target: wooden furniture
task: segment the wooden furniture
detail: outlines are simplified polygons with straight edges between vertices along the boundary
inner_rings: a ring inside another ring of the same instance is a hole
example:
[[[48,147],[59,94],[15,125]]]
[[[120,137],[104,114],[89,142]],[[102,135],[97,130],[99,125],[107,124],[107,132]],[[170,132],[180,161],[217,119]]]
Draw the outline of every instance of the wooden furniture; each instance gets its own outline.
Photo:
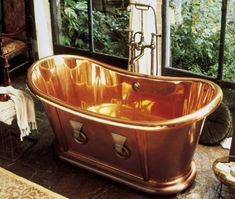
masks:
[[[31,44],[31,29],[32,25],[30,23],[30,16],[29,12],[30,0],[1,0],[1,16],[0,21],[1,19],[0,46],[0,85],[6,86],[11,84],[9,73],[32,61]]]
[[[235,132],[234,134],[235,124],[233,120],[233,129],[231,146],[229,151],[229,155],[227,156],[222,157],[218,158],[213,162],[212,169],[216,177],[219,181],[220,183],[217,187],[216,192],[217,190],[217,198],[235,198],[235,178],[234,173],[231,173],[232,171],[230,171],[231,176],[232,174],[232,177],[228,177],[228,176],[225,172],[225,171],[218,169],[217,164],[222,163],[229,164],[230,170],[235,164]],[[232,101],[230,98],[230,107]],[[222,187],[225,186],[225,188]],[[232,96],[231,94],[230,97]]]
[[[230,159],[230,157],[229,156],[226,156],[218,158],[213,162],[212,169],[216,177],[219,181],[220,182],[219,184],[216,188],[217,197],[216,198],[220,199],[231,198],[235,198],[235,179],[233,171],[234,163],[233,161],[231,164]],[[220,163],[220,167],[219,165]]]

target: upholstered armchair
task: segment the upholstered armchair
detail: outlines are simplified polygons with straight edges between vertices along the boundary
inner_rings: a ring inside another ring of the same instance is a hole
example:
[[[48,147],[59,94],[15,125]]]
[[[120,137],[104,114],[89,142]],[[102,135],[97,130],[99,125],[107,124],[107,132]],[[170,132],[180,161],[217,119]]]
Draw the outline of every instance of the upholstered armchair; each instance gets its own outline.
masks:
[[[11,84],[9,76],[9,72],[11,72],[32,61],[31,44],[31,34],[29,20],[30,15],[29,14],[29,4],[30,0],[1,0],[1,21],[0,44],[0,56],[1,60],[0,65],[1,73],[0,84],[5,86]]]
[[[24,66],[32,61],[31,44],[31,39],[32,37],[31,32],[30,16],[29,11],[29,7],[31,0],[0,0],[0,16],[1,14],[0,20],[1,24],[0,25],[0,86],[7,86],[11,84],[10,76],[10,72],[12,72],[21,67]],[[6,96],[0,95],[0,101],[6,99]]]

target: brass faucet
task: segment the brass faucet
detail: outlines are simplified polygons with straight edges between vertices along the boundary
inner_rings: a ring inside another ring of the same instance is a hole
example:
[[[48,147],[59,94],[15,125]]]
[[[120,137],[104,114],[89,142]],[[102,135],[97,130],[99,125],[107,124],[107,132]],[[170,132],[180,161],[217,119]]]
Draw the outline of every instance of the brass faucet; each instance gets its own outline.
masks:
[[[134,5],[136,9],[140,10],[141,12],[141,31],[135,32],[135,34],[133,30],[130,31],[129,54],[130,53],[129,57],[129,61],[128,70],[134,72],[139,72],[139,67],[136,63],[144,54],[145,49],[148,48],[152,51],[150,51],[151,57],[151,72],[150,70],[151,75],[154,75],[154,51],[157,47],[158,43],[158,39],[161,35],[157,35],[157,29],[156,14],[154,9],[152,6],[143,4],[135,3],[130,3],[130,5]],[[149,44],[148,45],[145,41],[143,29],[143,11],[148,11],[149,9],[150,8],[151,8],[154,14],[155,20],[155,25],[156,33],[151,33],[151,40]],[[156,60],[156,66],[158,69],[158,63]],[[138,38],[139,36],[139,40],[138,42]]]

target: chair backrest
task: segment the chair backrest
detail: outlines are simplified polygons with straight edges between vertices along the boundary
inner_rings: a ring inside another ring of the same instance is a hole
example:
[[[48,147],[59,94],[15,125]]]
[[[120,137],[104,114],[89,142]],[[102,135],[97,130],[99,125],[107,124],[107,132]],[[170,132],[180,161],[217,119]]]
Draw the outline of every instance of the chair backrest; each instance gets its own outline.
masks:
[[[25,0],[1,0],[2,2],[2,11],[3,31],[7,33],[12,32],[14,32],[26,25],[26,19]]]
[[[27,15],[29,15],[28,10],[28,5],[30,0],[0,0],[1,1],[1,5],[2,11],[1,9],[2,27],[2,31],[0,32],[7,33],[14,33],[20,30],[25,29],[21,34],[18,34],[18,38],[25,39],[27,39],[28,35],[26,35],[28,31],[25,30],[31,27],[30,26],[28,23],[29,20],[28,19]]]
[[[0,0],[0,14],[1,28],[0,37],[3,37],[0,40],[0,84],[5,84],[5,85],[9,84],[10,80],[8,82],[9,76],[9,63],[8,65],[9,60],[19,55],[21,55],[27,51],[28,53],[28,58],[31,58],[31,49],[32,31],[31,33],[32,28],[30,22],[32,16],[30,12],[31,5],[33,0]],[[1,41],[5,41],[5,44],[7,43],[6,41],[11,41],[8,39],[15,39],[20,40],[23,42],[17,41],[14,43],[15,51],[12,47],[12,45],[9,45],[9,50],[13,49],[11,55],[9,52],[7,55],[7,59],[3,56],[2,47],[4,46],[4,42]],[[13,65],[12,68],[16,68],[23,64],[20,60],[19,65],[17,61],[14,67]],[[27,62],[23,60],[24,64]],[[27,47],[24,45],[23,44],[27,44]]]

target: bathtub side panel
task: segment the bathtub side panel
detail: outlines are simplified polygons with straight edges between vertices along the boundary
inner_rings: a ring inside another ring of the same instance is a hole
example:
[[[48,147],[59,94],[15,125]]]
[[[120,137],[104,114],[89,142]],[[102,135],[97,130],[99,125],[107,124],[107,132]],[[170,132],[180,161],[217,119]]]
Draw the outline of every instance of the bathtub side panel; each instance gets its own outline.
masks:
[[[118,175],[128,175],[142,179],[142,173],[140,165],[140,159],[135,136],[135,130],[126,129],[119,127],[111,126],[106,124],[102,124],[95,121],[87,120],[87,119],[59,110],[59,116],[64,134],[64,139],[66,139],[68,143],[68,150],[67,155],[70,156],[78,161],[82,160],[85,164],[92,165],[98,168],[113,172],[114,173],[118,173]],[[83,144],[78,143],[74,137],[74,130],[72,126],[70,121],[74,121],[82,124],[82,131],[87,138],[87,142]],[[126,152],[128,157],[122,157],[122,155],[118,156],[120,151],[122,154],[122,150],[127,150],[123,152]],[[119,148],[121,145],[125,146],[125,149]],[[117,151],[114,150],[117,143]]]
[[[67,142],[64,138],[64,134],[63,129],[62,129],[60,120],[58,116],[57,108],[56,108],[51,105],[44,103],[43,104],[44,108],[47,115],[52,128],[55,136],[55,145],[59,151],[66,151],[68,150],[68,146]]]
[[[193,160],[193,156],[197,145],[200,134],[202,124],[202,120],[197,122],[183,126],[161,131],[162,132],[149,132],[147,136],[147,159],[148,171],[149,179],[154,182],[163,182],[167,179],[169,180],[178,178],[181,176],[185,175],[190,172],[191,166]]]

